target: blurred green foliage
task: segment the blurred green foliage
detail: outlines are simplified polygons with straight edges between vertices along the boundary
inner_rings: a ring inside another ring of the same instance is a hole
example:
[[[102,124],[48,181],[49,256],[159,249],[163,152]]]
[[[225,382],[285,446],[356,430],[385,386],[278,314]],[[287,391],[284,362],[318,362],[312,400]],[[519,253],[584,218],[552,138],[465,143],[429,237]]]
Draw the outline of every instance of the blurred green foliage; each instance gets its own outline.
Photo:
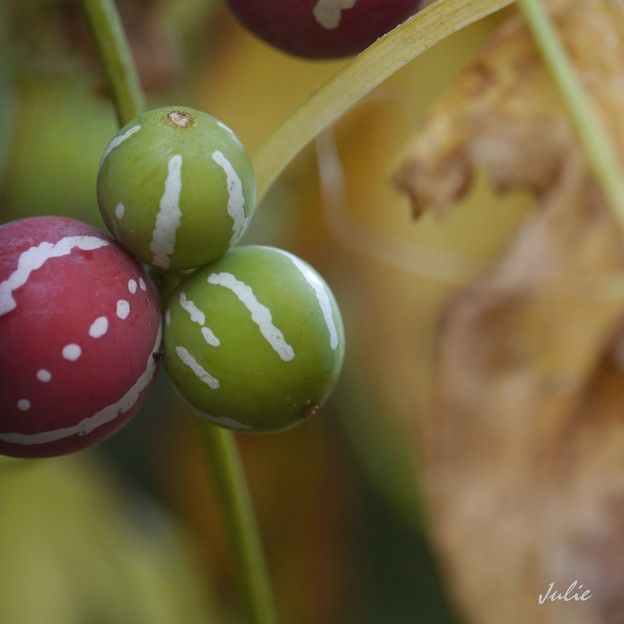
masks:
[[[152,502],[115,482],[106,466],[85,453],[71,458],[40,461],[1,460],[0,467],[0,621],[13,624],[105,624],[154,624],[203,623],[216,620],[210,615],[208,595],[199,563],[193,555],[188,537]]]
[[[98,164],[104,148],[115,131],[115,125],[104,102],[96,100],[84,85],[70,80],[32,79],[19,84],[14,93],[13,110],[16,123],[12,128],[10,155],[6,160],[4,177],[5,181],[1,214],[3,221],[30,216],[59,215],[71,217],[88,222],[102,229],[103,225],[96,203],[95,188]]]

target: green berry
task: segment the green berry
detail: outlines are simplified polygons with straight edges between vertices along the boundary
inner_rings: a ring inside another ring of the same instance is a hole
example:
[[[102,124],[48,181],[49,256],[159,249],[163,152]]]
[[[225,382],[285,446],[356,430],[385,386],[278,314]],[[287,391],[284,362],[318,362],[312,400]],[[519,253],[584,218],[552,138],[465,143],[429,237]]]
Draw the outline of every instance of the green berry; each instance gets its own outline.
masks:
[[[342,366],[344,351],[344,330],[338,306],[328,286],[314,269],[292,254],[275,248],[260,246],[244,246],[235,248],[215,262],[194,272],[182,282],[172,295],[165,316],[165,365],[170,378],[182,396],[202,415],[214,423],[234,429],[258,432],[267,432],[288,428],[309,416],[326,400],[335,385]]]
[[[104,221],[117,240],[140,260],[163,269],[179,270],[199,267],[219,257],[241,238],[252,215],[255,199],[255,178],[250,160],[243,146],[230,129],[209,114],[189,108],[170,106],[151,110],[141,115],[121,129],[105,149],[100,166],[97,185],[98,202]]]

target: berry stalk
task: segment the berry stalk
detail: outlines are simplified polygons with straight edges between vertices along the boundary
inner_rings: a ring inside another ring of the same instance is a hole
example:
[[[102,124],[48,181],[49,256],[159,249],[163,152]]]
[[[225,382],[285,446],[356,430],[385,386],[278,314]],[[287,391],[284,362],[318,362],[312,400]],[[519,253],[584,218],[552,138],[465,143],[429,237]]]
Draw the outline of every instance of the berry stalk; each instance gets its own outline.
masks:
[[[250,624],[276,624],[277,620],[271,588],[262,551],[261,541],[252,509],[252,505],[240,459],[232,432],[212,424],[203,418],[197,418],[196,421],[205,451],[205,455],[215,477],[215,482],[222,507],[223,518],[230,545],[232,555],[239,574],[239,580]]]
[[[271,586],[255,518],[233,433],[225,430],[221,431],[207,423],[199,422],[208,464],[212,467],[231,550],[240,587],[246,607],[250,624],[275,624],[276,620]],[[96,43],[101,65],[106,75],[119,126],[123,126],[142,113],[144,98],[126,36],[113,0],[82,0],[82,5]]]
[[[101,66],[104,72],[116,113],[119,126],[123,126],[139,114],[144,109],[144,99],[136,68],[121,21],[113,0],[82,0],[83,12],[88,22],[93,39],[96,45]]]

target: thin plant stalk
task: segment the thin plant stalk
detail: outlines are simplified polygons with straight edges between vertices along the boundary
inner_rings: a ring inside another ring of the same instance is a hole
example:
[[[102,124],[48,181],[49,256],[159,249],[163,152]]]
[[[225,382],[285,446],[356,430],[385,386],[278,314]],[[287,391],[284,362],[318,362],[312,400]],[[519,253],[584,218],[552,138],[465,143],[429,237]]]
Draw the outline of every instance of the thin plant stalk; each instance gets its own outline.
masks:
[[[271,587],[252,505],[243,470],[232,433],[198,417],[197,423],[205,451],[205,455],[212,470],[220,501],[226,532],[228,536],[234,562],[239,572],[238,578],[241,588],[249,621],[253,624],[275,624],[277,620]]]
[[[255,516],[233,433],[201,421],[199,426],[208,464],[211,468],[216,483],[226,530],[240,588],[250,624],[273,624],[277,623],[272,592]],[[117,9],[112,0],[82,0],[83,9],[97,46],[101,64],[107,78],[119,125],[123,126],[138,115],[144,109],[144,98],[136,69]]]
[[[624,231],[624,175],[614,145],[600,116],[583,85],[554,25],[543,0],[518,0],[520,8],[537,46],[557,88],[567,111],[578,141],[586,159],[587,164],[614,215],[615,218]]]
[[[89,25],[99,55],[100,63],[105,75],[116,113],[119,126],[123,126],[137,116],[144,109],[144,98],[133,57],[117,10],[113,0],[82,0],[83,11]]]

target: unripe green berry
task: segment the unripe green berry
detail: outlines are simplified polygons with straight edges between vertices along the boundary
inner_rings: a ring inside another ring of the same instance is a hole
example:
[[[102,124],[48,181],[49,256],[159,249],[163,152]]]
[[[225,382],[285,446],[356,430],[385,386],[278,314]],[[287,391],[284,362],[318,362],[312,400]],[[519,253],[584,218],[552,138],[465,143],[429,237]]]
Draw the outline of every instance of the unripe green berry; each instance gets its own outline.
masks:
[[[105,149],[100,166],[97,185],[98,202],[104,221],[117,240],[140,260],[164,269],[180,270],[199,267],[219,257],[243,235],[253,211],[255,200],[255,178],[250,160],[243,146],[230,129],[209,114],[189,108],[170,106],[151,110],[141,115],[121,129]]]
[[[330,289],[315,270],[294,255],[275,248],[260,246],[244,246],[233,249],[220,259],[188,276],[173,293],[165,314],[165,365],[170,378],[182,397],[211,422],[233,429],[258,432],[267,432],[288,428],[309,416],[325,401],[335,385],[342,366],[344,351],[344,332],[340,312]]]

